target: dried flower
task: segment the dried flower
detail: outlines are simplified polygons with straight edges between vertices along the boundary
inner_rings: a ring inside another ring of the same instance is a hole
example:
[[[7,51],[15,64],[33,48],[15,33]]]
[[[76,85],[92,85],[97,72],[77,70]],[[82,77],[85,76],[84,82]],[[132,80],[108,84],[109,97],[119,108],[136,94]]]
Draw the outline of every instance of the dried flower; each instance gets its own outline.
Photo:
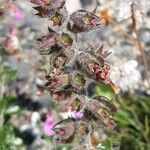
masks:
[[[76,47],[77,37],[72,37],[78,33],[85,32],[99,28],[103,25],[104,18],[95,14],[95,10],[91,12],[84,10],[79,10],[75,12],[69,16],[65,10],[64,3],[65,5],[65,0],[47,1],[41,0],[37,1],[31,1],[39,6],[33,7],[38,11],[38,15],[43,18],[47,18],[53,22],[53,26],[57,26],[66,27],[66,29],[62,31],[62,28],[57,32],[49,28],[49,34],[41,37],[37,39],[37,44],[41,54],[45,54],[50,55],[50,65],[51,67],[49,73],[45,77],[47,81],[45,86],[50,92],[51,96],[59,105],[58,109],[58,113],[62,120],[55,124],[51,129],[55,131],[55,136],[57,143],[70,143],[74,142],[79,144],[83,139],[84,141],[87,135],[90,131],[89,126],[93,125],[97,125],[99,127],[116,127],[111,115],[112,113],[117,111],[116,106],[109,100],[103,96],[96,96],[88,97],[87,90],[88,85],[89,81],[101,82],[111,86],[111,88],[115,89],[114,85],[110,79],[110,71],[111,67],[104,59],[111,53],[103,50],[103,45],[97,50],[91,47],[90,49],[79,51]]]
[[[87,32],[91,30],[93,30],[99,28],[103,25],[103,18],[98,16],[91,12],[87,12],[86,10],[78,10],[77,12],[73,13],[70,17],[71,21],[68,24],[68,29],[72,32],[74,33]]]

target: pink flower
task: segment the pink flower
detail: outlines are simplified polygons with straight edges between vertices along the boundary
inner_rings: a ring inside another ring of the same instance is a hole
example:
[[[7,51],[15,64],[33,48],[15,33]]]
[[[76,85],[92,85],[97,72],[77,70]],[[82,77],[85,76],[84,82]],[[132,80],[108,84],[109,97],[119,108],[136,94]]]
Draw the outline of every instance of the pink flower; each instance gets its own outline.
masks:
[[[9,15],[15,18],[16,20],[21,21],[24,19],[25,15],[16,5],[12,4],[10,4],[9,11],[8,10]]]
[[[79,111],[80,112],[76,112],[73,114],[73,118],[77,120],[79,120],[83,118],[84,117],[84,113]]]
[[[19,11],[18,10],[15,14],[15,19],[19,21],[22,21],[24,19],[25,15],[23,12]]]
[[[48,116],[47,114],[47,117],[44,123],[44,131],[46,135],[51,136],[55,135],[55,133],[52,129],[55,124],[54,118],[52,116]]]

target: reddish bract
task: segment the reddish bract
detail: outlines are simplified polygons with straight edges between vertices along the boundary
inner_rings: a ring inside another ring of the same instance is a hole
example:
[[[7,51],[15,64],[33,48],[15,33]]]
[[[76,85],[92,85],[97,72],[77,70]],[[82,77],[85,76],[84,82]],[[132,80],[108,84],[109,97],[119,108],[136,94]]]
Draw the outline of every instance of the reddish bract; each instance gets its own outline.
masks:
[[[73,13],[70,17],[71,21],[68,24],[68,29],[72,32],[74,33],[87,32],[91,30],[92,30],[102,27],[103,23],[103,18],[98,16],[91,12],[89,12],[85,10],[78,10],[77,12]]]

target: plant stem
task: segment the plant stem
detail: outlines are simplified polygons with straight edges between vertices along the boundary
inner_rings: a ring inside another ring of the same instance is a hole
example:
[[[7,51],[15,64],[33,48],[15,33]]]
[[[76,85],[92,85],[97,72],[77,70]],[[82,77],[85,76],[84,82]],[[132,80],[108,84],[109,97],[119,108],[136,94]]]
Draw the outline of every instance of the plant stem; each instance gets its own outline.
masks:
[[[132,27],[134,34],[135,32],[136,38],[136,44],[141,54],[141,58],[142,57],[145,70],[145,74],[147,79],[148,86],[150,87],[149,74],[148,69],[148,65],[145,55],[143,46],[142,46],[139,33],[136,27],[136,21],[134,11],[134,3],[131,4],[131,8],[132,16],[131,14],[132,23]]]
[[[89,128],[89,132],[87,136],[87,143],[88,141],[87,148],[89,150],[94,150],[94,147],[92,146],[91,137],[92,129],[90,124]]]
[[[113,20],[110,22],[113,26],[118,28],[121,33],[128,38],[128,42],[132,44],[136,43],[137,48],[138,46],[139,51],[140,51],[144,66],[145,74],[149,88],[150,86],[149,74],[148,69],[148,64],[145,56],[144,49],[141,42],[139,33],[137,29],[136,28],[136,21],[133,6],[134,8],[134,4],[135,3],[131,4],[131,8],[132,16],[131,14],[132,24],[133,32],[135,33],[136,37],[136,39],[131,36],[123,29],[118,25],[118,23]]]
[[[3,99],[4,87],[3,83],[3,79],[1,77],[0,88],[0,101]],[[3,112],[1,112],[0,115],[0,129],[3,125]]]

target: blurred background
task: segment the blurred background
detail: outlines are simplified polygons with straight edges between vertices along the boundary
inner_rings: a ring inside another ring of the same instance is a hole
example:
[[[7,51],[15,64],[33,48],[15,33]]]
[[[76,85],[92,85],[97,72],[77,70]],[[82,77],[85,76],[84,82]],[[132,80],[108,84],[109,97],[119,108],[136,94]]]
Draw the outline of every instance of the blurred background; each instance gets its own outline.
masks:
[[[82,8],[91,11],[97,7],[97,15],[102,15],[105,20],[105,24],[103,28],[86,33],[78,39],[78,42],[80,49],[85,49],[90,45],[96,48],[101,44],[112,53],[107,59],[107,60],[111,66],[111,80],[119,87],[120,91],[116,97],[114,102],[118,108],[118,111],[114,118],[117,124],[117,128],[112,130],[108,130],[102,133],[93,133],[92,143],[96,150],[149,150],[150,148],[150,64],[150,0],[66,0],[66,8],[69,14],[70,14]],[[44,70],[49,68],[49,57],[40,55],[35,46],[35,41],[38,36],[47,33],[47,27],[51,25],[48,20],[42,19],[35,15],[36,11],[33,9],[34,5],[27,0],[0,0],[0,92],[0,150],[49,150],[53,149],[60,150],[69,150],[75,148],[71,145],[59,145],[54,146],[52,143],[53,139],[44,133],[43,127],[45,119],[45,115],[55,109],[55,104],[51,101],[49,93],[43,89],[43,77],[45,72]],[[110,97],[112,93],[107,92]]]

